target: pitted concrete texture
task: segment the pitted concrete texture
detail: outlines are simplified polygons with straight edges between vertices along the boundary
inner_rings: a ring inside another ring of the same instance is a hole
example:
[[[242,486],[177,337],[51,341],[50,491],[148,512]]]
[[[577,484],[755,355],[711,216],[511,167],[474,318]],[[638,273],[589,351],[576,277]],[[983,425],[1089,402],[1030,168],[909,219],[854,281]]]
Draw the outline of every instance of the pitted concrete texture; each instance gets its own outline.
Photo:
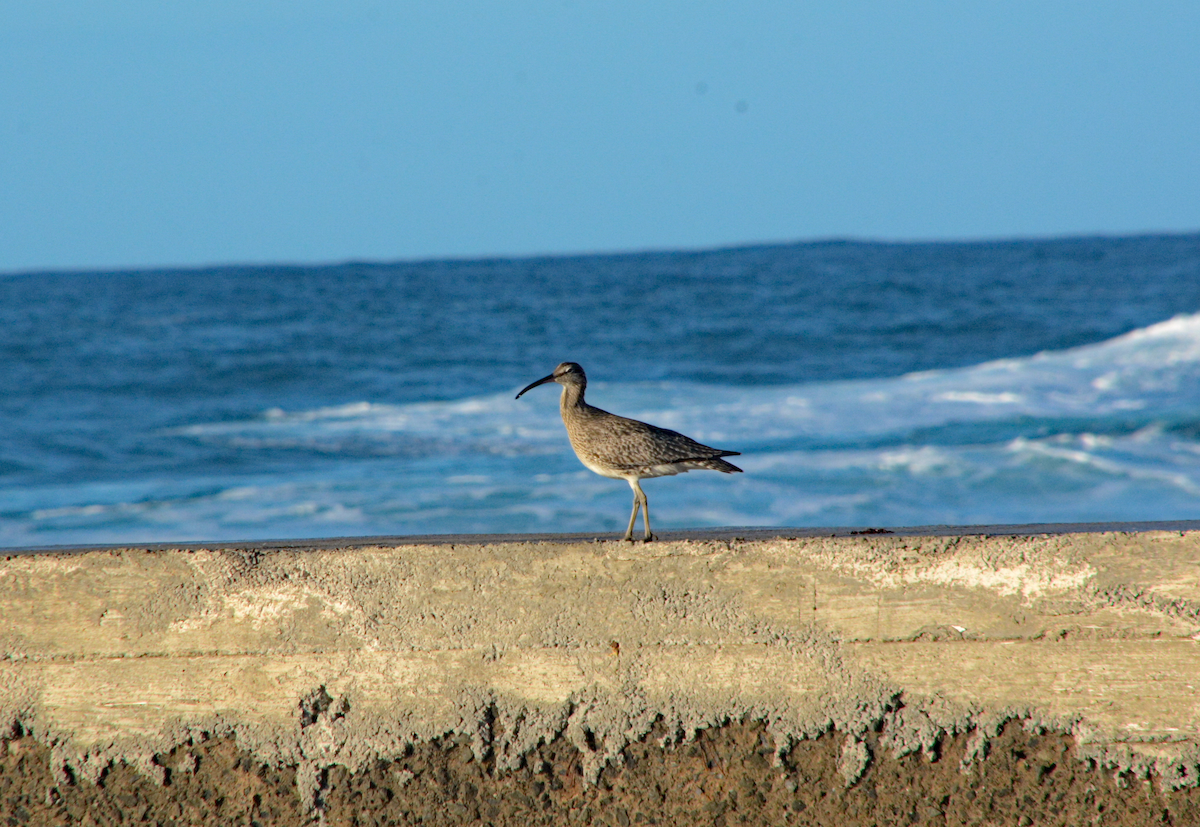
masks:
[[[833,729],[844,735],[837,769],[852,784],[872,758],[867,740],[897,756],[934,751],[946,737],[969,737],[963,763],[983,759],[990,739],[1010,720],[1073,734],[1079,757],[1157,780],[1166,789],[1197,785],[1200,756],[1200,532],[1144,532],[995,537],[881,536],[628,544],[619,542],[503,542],[317,550],[124,550],[13,556],[0,562],[0,715],[51,748],[56,771],[94,778],[116,758],[161,778],[154,756],[185,742],[232,736],[259,761],[295,767],[301,795],[313,800],[323,768],[337,764],[355,771],[402,754],[410,744],[459,737],[502,770],[517,767],[528,752],[561,736],[579,749],[588,779],[653,729],[668,742],[729,721],[762,721],[778,752]]]

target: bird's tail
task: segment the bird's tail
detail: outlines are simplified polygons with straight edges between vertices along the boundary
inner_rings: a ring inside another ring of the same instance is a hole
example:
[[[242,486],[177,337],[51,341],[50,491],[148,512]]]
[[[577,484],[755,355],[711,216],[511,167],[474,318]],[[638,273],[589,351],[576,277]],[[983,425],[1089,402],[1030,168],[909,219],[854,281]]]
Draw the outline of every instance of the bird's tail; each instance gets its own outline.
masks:
[[[736,472],[741,473],[742,469],[719,457],[710,457],[708,458],[694,460],[695,467],[710,470],[719,471],[725,473],[732,473]],[[722,452],[722,456],[728,456],[739,455],[739,452]]]

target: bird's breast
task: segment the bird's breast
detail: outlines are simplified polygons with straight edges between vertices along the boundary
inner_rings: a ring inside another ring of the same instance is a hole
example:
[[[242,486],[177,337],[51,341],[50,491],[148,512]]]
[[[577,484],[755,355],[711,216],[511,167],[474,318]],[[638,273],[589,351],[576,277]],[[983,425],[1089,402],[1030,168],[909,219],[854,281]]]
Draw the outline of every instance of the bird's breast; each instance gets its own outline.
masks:
[[[576,454],[582,464],[590,470],[599,475],[617,479],[627,478],[631,475],[627,472],[599,462],[576,449]]]

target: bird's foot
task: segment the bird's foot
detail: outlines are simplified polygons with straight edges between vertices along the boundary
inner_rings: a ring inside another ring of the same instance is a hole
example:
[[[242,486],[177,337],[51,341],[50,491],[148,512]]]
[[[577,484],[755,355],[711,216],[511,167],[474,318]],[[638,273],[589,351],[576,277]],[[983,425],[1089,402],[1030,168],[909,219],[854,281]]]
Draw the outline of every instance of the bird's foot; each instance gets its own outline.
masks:
[[[633,541],[632,533],[627,533],[622,539],[623,541],[630,542],[632,543]]]
[[[651,534],[647,534],[644,538],[643,542],[648,543],[654,541],[658,539],[657,535]]]

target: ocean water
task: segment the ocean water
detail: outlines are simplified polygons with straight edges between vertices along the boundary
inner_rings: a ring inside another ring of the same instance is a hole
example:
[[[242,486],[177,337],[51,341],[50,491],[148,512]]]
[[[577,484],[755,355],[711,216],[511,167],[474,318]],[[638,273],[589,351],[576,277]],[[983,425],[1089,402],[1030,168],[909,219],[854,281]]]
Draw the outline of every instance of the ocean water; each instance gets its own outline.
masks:
[[[39,273],[0,275],[0,547],[397,534],[624,530],[632,498],[625,482],[596,477],[574,459],[557,413],[557,385],[538,388],[516,401],[515,392],[566,359],[581,362],[589,374],[588,400],[599,407],[682,431],[706,443],[742,452],[743,476],[697,472],[645,482],[656,528],[719,526],[873,526],[1200,518],[1200,235],[920,244],[823,242],[710,251],[543,258],[113,272]]]

